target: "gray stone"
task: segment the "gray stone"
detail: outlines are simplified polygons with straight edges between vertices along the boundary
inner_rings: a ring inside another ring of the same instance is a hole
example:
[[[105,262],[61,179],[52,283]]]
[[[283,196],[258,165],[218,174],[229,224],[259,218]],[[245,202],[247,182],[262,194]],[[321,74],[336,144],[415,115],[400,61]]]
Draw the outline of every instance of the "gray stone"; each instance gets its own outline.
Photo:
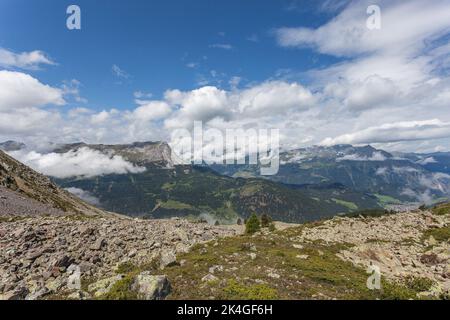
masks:
[[[88,291],[93,293],[94,297],[99,297],[103,295],[108,293],[112,288],[115,283],[123,279],[123,275],[117,275],[112,277],[100,280],[88,286]]]
[[[163,269],[170,266],[176,265],[177,261],[176,260],[176,256],[174,252],[170,251],[164,251],[161,253],[160,260],[160,268]]]
[[[98,251],[102,249],[106,244],[106,240],[102,238],[101,238],[97,240],[94,244],[90,246],[90,249]]]
[[[48,288],[44,287],[31,293],[26,296],[25,300],[38,300],[43,297],[49,294],[50,292],[50,290]]]
[[[165,299],[167,295],[171,292],[171,286],[167,276],[163,275],[151,275],[149,271],[145,271],[140,274],[136,277],[132,286],[132,290],[137,291],[139,299],[150,300],[161,300]]]
[[[208,274],[202,278],[201,281],[204,282],[210,282],[217,281],[218,279],[217,277],[211,274]]]

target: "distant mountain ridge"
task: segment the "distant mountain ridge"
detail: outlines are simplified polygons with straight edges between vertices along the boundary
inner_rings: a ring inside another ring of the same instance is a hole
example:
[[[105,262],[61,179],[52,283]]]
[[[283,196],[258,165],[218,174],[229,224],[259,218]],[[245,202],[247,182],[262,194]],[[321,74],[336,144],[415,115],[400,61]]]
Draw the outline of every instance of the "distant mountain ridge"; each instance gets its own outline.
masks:
[[[426,166],[437,161],[426,160],[425,155],[413,154],[394,154],[368,146],[360,147],[341,145],[329,147],[317,146],[280,153],[280,170],[275,176],[261,177],[258,165],[214,165],[208,166],[178,165],[170,146],[163,142],[137,142],[132,144],[112,145],[78,143],[59,146],[52,152],[65,153],[87,148],[112,156],[118,155],[134,165],[145,168],[143,172],[120,174],[107,174],[88,178],[79,176],[63,179],[54,179],[60,186],[87,193],[97,199],[103,209],[129,215],[162,218],[176,216],[204,217],[225,222],[247,217],[252,212],[270,214],[280,221],[301,222],[367,209],[376,209],[406,202],[437,202],[449,196],[450,176],[444,172],[428,170]]]
[[[270,180],[294,185],[330,183],[340,183],[350,188],[364,192],[368,192],[376,195],[385,202],[414,201],[424,202],[437,201],[441,198],[448,197],[450,193],[450,175],[445,171],[450,165],[450,157],[435,157],[441,161],[434,161],[427,164],[419,161],[425,159],[425,155],[413,154],[392,154],[382,150],[376,149],[370,146],[356,147],[349,145],[338,145],[330,147],[317,146],[284,152],[280,154],[280,169],[277,175],[266,177]],[[243,165],[229,166],[213,165],[213,169],[223,174],[231,176],[252,177],[258,176],[259,166]],[[428,158],[434,155],[429,153]]]
[[[26,146],[24,143],[18,142],[12,140],[8,140],[10,141],[7,141],[0,143],[0,150],[2,150],[8,152],[13,151],[17,151],[25,148]]]

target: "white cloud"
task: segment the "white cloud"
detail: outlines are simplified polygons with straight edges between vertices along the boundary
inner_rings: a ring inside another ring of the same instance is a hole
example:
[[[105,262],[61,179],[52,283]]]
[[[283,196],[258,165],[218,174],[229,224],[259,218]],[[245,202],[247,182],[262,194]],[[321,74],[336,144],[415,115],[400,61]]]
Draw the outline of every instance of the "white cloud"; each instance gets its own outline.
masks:
[[[416,162],[417,163],[421,165],[425,165],[433,163],[437,163],[437,161],[432,157],[428,157],[424,159],[422,159]]]
[[[91,123],[94,124],[100,124],[108,120],[110,117],[112,113],[116,112],[116,110],[112,109],[114,110],[108,111],[104,110],[98,113],[91,116]]]
[[[51,104],[56,105],[61,105],[65,104],[62,90],[45,85],[29,75],[23,73],[4,70],[0,70],[0,111],[43,106]]]
[[[248,89],[244,90],[240,93],[238,106],[241,113],[249,113],[254,115],[266,112],[275,113],[281,113],[293,108],[299,110],[303,110],[313,106],[316,101],[312,93],[307,89],[297,83],[288,83],[280,81],[272,81],[270,82],[266,82]]]
[[[14,157],[42,174],[59,178],[80,177],[91,177],[110,174],[117,174],[136,173],[145,171],[145,168],[138,167],[129,162],[125,161],[122,157],[117,155],[113,156],[85,147],[77,150],[70,151],[66,153],[51,153],[43,154],[33,151],[29,152],[23,150],[9,153]]]
[[[189,127],[193,125],[193,121],[197,120],[206,122],[216,117],[222,117],[226,116],[228,112],[227,107],[228,100],[226,91],[211,86],[207,86],[188,92],[182,92],[178,90],[171,90],[166,92],[165,96],[167,101],[172,104],[181,106],[179,110],[173,117],[166,120],[166,125],[168,128]]]
[[[382,1],[376,2],[381,8],[382,30],[369,30],[366,26],[366,8],[370,3],[366,1],[352,1],[332,19],[315,29],[303,28],[279,28],[275,33],[278,43],[284,47],[308,48],[323,54],[339,57],[339,63],[311,70],[307,74],[317,95],[320,99],[321,111],[307,118],[298,115],[298,120],[309,121],[314,129],[314,143],[379,143],[378,147],[402,150],[418,150],[419,146],[425,150],[433,150],[436,143],[450,148],[450,141],[447,126],[450,121],[448,110],[448,102],[450,98],[450,78],[448,72],[450,65],[450,48],[447,41],[450,30],[450,3],[444,0],[430,1],[413,0],[409,1]],[[442,123],[428,125],[429,119],[439,119]],[[424,141],[419,144],[411,141]],[[413,127],[408,129],[408,123]]]
[[[383,154],[382,152],[374,152],[371,157],[366,156],[362,156],[357,154],[353,154],[347,155],[344,156],[336,159],[336,161],[382,161],[386,160],[386,158]],[[380,174],[382,174],[382,171],[380,171]],[[378,170],[377,173],[378,175]]]
[[[194,62],[189,62],[191,63],[187,63],[186,66],[186,67],[191,68],[196,68],[200,65],[199,64]]]
[[[141,105],[132,112],[132,117],[137,121],[148,121],[155,120],[167,117],[171,112],[171,108],[167,102],[161,101],[150,101]]]
[[[62,90],[64,95],[73,97],[74,101],[80,103],[87,103],[88,101],[80,95],[80,87],[82,86],[81,82],[75,79],[71,79],[70,81],[63,81]]]
[[[338,56],[352,56],[383,51],[393,52],[423,48],[426,44],[426,40],[434,37],[450,26],[450,5],[447,0],[424,1],[419,0],[411,1],[390,1],[384,0],[377,3],[382,9],[382,30],[370,30],[366,25],[366,10],[369,3],[365,1],[354,1],[336,17],[317,29],[301,28],[281,28],[276,31],[277,39],[280,45],[288,47],[312,47],[322,53]]]
[[[37,50],[29,52],[15,53],[0,47],[0,66],[6,68],[14,68],[29,69],[34,70],[39,68],[42,64],[51,65],[56,65],[44,52]]]
[[[131,76],[128,73],[115,64],[112,67],[112,71],[115,76],[121,79],[127,79]]]
[[[347,144],[361,144],[378,142],[376,143],[385,143],[403,141],[412,141],[450,137],[450,122],[443,122],[437,119],[433,119],[433,120],[402,122],[384,124],[376,127],[371,127],[352,133],[339,136],[335,138],[328,137],[320,143],[324,145]]]
[[[66,190],[74,195],[79,198],[88,203],[93,205],[98,206],[100,205],[100,200],[89,192],[81,189],[79,188],[70,187],[65,189]]]
[[[151,93],[147,93],[140,91],[135,91],[133,94],[133,96],[137,99],[145,99],[143,98],[147,99],[152,97],[154,95]]]

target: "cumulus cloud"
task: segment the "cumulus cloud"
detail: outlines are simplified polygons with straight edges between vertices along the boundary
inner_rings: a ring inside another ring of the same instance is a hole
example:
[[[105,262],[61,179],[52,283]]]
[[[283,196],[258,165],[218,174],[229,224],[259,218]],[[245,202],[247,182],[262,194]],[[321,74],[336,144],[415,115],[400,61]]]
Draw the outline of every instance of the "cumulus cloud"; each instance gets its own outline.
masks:
[[[37,50],[29,52],[15,53],[0,47],[0,66],[6,68],[14,68],[29,69],[33,70],[38,69],[42,65],[56,65],[44,52]]]
[[[377,2],[382,9],[382,30],[368,30],[366,25],[368,1],[343,1],[336,2],[326,1],[323,6],[332,18],[316,28],[285,28],[281,26],[275,33],[277,42],[281,47],[306,48],[312,52],[337,57],[328,61],[339,61],[297,74],[296,70],[280,72],[268,80],[245,85],[237,80],[215,72],[200,81],[199,87],[192,90],[180,90],[173,87],[158,101],[140,92],[134,96],[136,106],[127,110],[75,108],[66,112],[44,107],[45,100],[54,105],[61,103],[57,98],[43,99],[38,103],[0,117],[0,138],[42,141],[46,139],[61,142],[117,143],[141,140],[169,140],[173,129],[192,127],[194,120],[203,121],[205,128],[212,127],[222,130],[238,128],[280,128],[281,145],[287,150],[313,144],[375,144],[379,149],[425,152],[450,148],[450,114],[447,109],[450,98],[450,47],[448,43],[450,32],[450,4],[447,0],[423,1],[382,0]],[[32,99],[22,103],[21,91],[15,89],[6,91],[13,94],[16,105],[27,105],[40,99]],[[9,104],[0,95],[0,108]],[[117,76],[124,75],[120,67],[116,66]],[[209,80],[215,77],[215,83]]]
[[[450,119],[447,102],[450,97],[450,80],[448,76],[450,49],[447,39],[450,29],[450,2],[442,0],[428,2],[419,0],[407,1],[380,1],[382,24],[381,30],[369,30],[366,26],[366,11],[369,1],[352,1],[332,19],[315,29],[300,27],[278,28],[275,33],[278,44],[283,47],[308,48],[320,53],[339,57],[339,63],[322,68],[309,70],[308,74],[319,96],[323,112],[316,114],[312,121],[316,126],[322,126],[325,130],[317,130],[315,136],[318,141],[326,144],[343,143],[380,143],[379,148],[401,148],[401,150],[416,150],[418,145],[410,141],[444,139],[448,149],[450,136],[445,128]],[[406,129],[402,126],[396,131],[397,124],[426,122],[434,118],[442,120],[442,124],[430,129],[420,125],[418,130]],[[329,139],[319,138],[327,130]]]
[[[62,90],[43,84],[36,79],[29,75],[24,73],[4,70],[0,70],[0,111],[42,106],[50,104],[57,105],[61,105],[65,104]]]
[[[147,101],[135,109],[132,113],[132,118],[138,121],[148,121],[155,120],[167,117],[171,112],[171,108],[167,102],[161,101]]]
[[[254,115],[260,113],[268,112],[272,114],[275,113],[281,113],[293,108],[300,110],[304,110],[313,106],[316,101],[313,95],[309,90],[297,83],[289,83],[282,81],[269,81],[242,91],[239,95],[239,101],[238,105],[240,113],[249,113]]]
[[[186,127],[192,126],[194,121],[207,121],[220,116],[224,117],[230,112],[226,109],[227,105],[227,93],[223,90],[210,86],[208,86],[188,92],[182,92],[178,90],[171,90],[165,93],[166,99],[172,104],[181,106],[175,116],[166,121],[166,126],[169,128]]]
[[[24,163],[40,173],[57,178],[82,177],[93,177],[102,175],[115,174],[137,173],[145,171],[145,168],[138,167],[127,161],[118,155],[111,156],[89,148],[84,147],[77,150],[73,150],[66,153],[51,153],[43,154],[33,151],[29,152],[24,150],[10,153],[13,157]]]

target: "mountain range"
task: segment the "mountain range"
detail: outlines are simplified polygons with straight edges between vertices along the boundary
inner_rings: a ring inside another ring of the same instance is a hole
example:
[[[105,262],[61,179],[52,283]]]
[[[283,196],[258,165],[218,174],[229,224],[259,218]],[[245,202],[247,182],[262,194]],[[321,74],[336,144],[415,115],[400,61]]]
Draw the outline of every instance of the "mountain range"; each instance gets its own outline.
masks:
[[[435,154],[391,153],[368,146],[358,147],[343,145],[328,147],[317,146],[283,152],[280,155],[280,170],[275,176],[259,177],[259,165],[213,165],[209,166],[177,165],[169,145],[163,142],[140,142],[121,145],[96,145],[81,143],[63,145],[56,148],[51,152],[61,155],[87,149],[94,150],[111,158],[118,156],[140,169],[132,172],[101,174],[96,176],[74,175],[67,177],[50,177],[54,182],[63,188],[106,210],[139,217],[160,218],[179,216],[205,219],[212,223],[231,223],[248,217],[251,213],[270,214],[274,219],[287,222],[303,222],[370,209],[380,209],[407,202],[428,203],[443,201],[449,195],[450,177],[447,172],[450,162],[448,154],[439,153]]]

